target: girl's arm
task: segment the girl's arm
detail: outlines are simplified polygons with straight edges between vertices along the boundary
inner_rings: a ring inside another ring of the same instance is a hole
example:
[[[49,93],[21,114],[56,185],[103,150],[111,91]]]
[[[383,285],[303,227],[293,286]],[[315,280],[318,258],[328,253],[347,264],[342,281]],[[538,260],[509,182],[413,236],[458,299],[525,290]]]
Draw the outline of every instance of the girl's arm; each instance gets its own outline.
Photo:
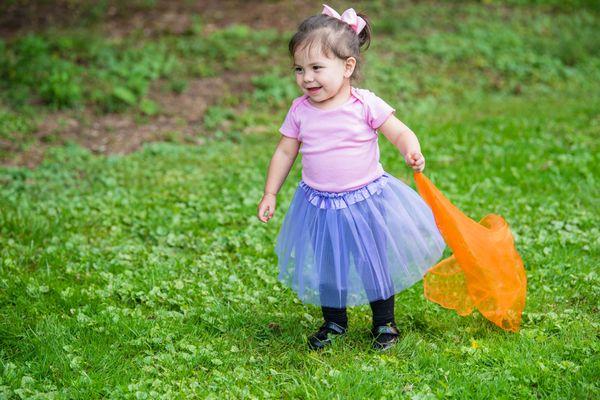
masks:
[[[282,135],[281,139],[277,146],[269,165],[264,192],[266,194],[270,194],[277,195],[291,168],[297,156],[299,150],[300,144],[299,140]]]
[[[273,217],[276,205],[276,196],[284,182],[297,156],[301,142],[293,138],[282,136],[275,151],[269,165],[263,197],[258,206],[258,217],[262,222],[266,222]]]
[[[414,133],[404,124],[392,114],[378,129],[402,154],[407,164],[411,166],[416,171],[422,171],[424,168],[425,160],[421,152],[419,141]]]

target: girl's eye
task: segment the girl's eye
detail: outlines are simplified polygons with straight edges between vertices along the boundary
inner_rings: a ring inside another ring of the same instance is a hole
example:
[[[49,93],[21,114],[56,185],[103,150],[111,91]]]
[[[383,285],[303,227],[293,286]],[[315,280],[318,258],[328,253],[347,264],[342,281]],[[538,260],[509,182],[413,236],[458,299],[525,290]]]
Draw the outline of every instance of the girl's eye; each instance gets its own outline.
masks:
[[[323,67],[319,66],[313,66],[313,70],[317,70]]]
[[[295,73],[300,73],[302,72],[302,68],[298,67],[295,67],[294,69]]]

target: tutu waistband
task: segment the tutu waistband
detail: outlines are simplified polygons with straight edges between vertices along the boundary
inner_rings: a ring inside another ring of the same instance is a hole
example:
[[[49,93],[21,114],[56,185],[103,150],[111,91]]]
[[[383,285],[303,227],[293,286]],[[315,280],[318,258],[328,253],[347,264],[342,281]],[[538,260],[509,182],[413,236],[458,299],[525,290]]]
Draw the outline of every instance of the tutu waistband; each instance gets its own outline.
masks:
[[[388,184],[389,175],[385,172],[382,176],[360,188],[344,192],[329,192],[316,190],[308,185],[302,180],[299,183],[299,187],[303,189],[304,195],[309,202],[316,207],[326,209],[337,209],[346,208],[350,205],[359,202],[379,193]]]

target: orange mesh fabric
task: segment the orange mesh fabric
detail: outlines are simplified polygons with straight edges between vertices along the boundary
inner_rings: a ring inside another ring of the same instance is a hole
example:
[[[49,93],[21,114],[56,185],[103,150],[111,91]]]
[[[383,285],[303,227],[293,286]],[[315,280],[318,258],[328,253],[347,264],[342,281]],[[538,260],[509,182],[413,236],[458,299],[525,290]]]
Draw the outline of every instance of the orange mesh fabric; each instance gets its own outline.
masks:
[[[478,223],[468,217],[448,201],[426,176],[417,172],[414,176],[419,193],[432,210],[438,227],[447,244],[452,250],[454,254],[431,268],[424,277],[424,294],[426,298],[447,308],[454,309],[461,316],[469,315],[475,307],[489,320],[503,329],[515,332],[519,329],[526,296],[526,276],[522,260],[515,248],[513,237],[505,220],[499,215],[489,214]]]

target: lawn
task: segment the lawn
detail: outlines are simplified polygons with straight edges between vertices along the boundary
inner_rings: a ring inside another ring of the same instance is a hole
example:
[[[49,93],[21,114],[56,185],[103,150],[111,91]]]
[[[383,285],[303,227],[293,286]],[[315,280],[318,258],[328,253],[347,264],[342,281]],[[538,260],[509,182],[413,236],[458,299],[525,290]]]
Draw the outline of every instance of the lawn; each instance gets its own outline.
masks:
[[[600,15],[593,2],[481,2],[385,2],[364,2],[354,6],[371,14],[374,30],[373,45],[365,54],[365,80],[356,85],[371,89],[396,108],[396,115],[418,135],[427,163],[425,173],[460,210],[477,220],[493,211],[508,221],[527,271],[528,295],[519,333],[503,332],[476,312],[465,318],[424,299],[422,282],[396,295],[396,320],[402,335],[399,344],[383,355],[370,351],[370,308],[366,305],[349,309],[350,333],[322,354],[308,351],[305,337],[321,324],[321,309],[301,303],[292,291],[277,282],[276,235],[301,174],[298,159],[279,195],[275,218],[265,225],[256,218],[256,206],[261,197],[267,166],[279,136],[278,129],[291,101],[297,94],[285,51],[291,29],[281,31],[238,24],[214,27],[200,12],[183,33],[158,33],[147,38],[134,30],[115,40],[94,29],[63,27],[0,39],[0,130],[2,166],[0,170],[0,399],[342,398],[481,399],[512,398],[591,399],[600,397],[599,308],[600,39]],[[246,82],[238,88],[228,87],[211,102],[199,123],[186,122],[127,155],[91,151],[80,138],[64,134],[65,123],[42,138],[36,133],[45,119],[101,118],[107,114],[133,118],[139,125],[158,123],[166,112],[153,89],[184,95],[199,81],[242,74]],[[381,162],[386,170],[413,186],[412,175],[397,151],[381,136]],[[44,148],[42,160],[31,169],[16,162],[36,148]],[[339,11],[349,5],[334,2]]]

